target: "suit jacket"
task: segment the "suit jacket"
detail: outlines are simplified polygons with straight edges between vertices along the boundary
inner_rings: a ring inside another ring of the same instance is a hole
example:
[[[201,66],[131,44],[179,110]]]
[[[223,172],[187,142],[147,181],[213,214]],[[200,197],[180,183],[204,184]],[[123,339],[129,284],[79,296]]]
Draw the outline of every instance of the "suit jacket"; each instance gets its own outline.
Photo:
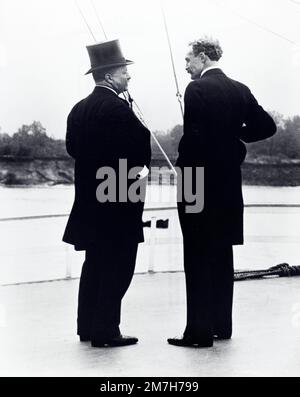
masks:
[[[118,202],[119,192],[119,159],[126,159],[128,163],[128,171],[134,167],[140,167],[149,166],[151,158],[150,133],[139,120],[130,108],[127,102],[119,97],[113,91],[100,87],[96,87],[92,94],[75,105],[68,117],[67,126],[66,145],[68,153],[75,159],[75,199],[62,241],[75,245],[75,250],[85,250],[91,243],[95,243],[109,239],[127,238],[140,242],[144,240],[143,233],[142,217],[144,202],[130,203]],[[116,172],[117,202],[111,202],[101,203],[97,200],[96,193],[98,187],[106,178],[96,180],[97,171],[103,167],[110,167]],[[127,180],[128,186],[135,181]]]
[[[193,166],[204,167],[205,180],[204,187],[204,196],[205,200],[204,211],[200,214],[183,217],[198,231],[200,236],[213,238],[231,244],[243,244],[243,203],[240,167],[246,157],[246,148],[244,142],[254,142],[268,138],[275,134],[276,126],[272,118],[257,102],[248,87],[227,77],[220,69],[213,69],[208,71],[199,79],[190,83],[185,94],[184,134],[179,145],[179,157],[177,163],[178,167]]]

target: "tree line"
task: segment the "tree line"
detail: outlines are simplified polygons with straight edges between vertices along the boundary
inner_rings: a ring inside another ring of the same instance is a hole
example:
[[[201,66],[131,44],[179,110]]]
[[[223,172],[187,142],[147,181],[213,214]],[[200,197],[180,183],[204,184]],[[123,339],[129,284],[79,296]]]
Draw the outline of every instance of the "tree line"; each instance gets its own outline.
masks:
[[[248,152],[246,161],[252,162],[259,162],[278,163],[286,161],[300,160],[300,116],[290,117],[286,118],[282,115],[276,112],[271,112],[277,126],[277,132],[273,137],[263,141],[247,144],[247,152]],[[162,131],[156,131],[155,133],[166,152],[173,160],[178,157],[178,146],[183,133],[183,125],[178,125],[166,133]],[[156,144],[153,141],[153,158],[163,158]]]
[[[0,133],[0,156],[22,158],[61,158],[68,157],[65,147],[65,141],[48,136],[46,130],[40,122],[35,121],[31,124],[20,127],[18,131],[11,136],[5,133]],[[278,130],[274,137],[267,140],[247,145],[248,152],[247,161],[260,161],[274,163],[279,163],[283,161],[300,160],[300,116],[296,116],[287,118],[276,112],[271,113],[277,125]],[[156,131],[154,132],[169,157],[174,161],[178,155],[178,148],[179,142],[183,134],[183,125],[178,125],[168,131]],[[153,158],[158,160],[162,159],[162,154],[153,140],[152,144]]]
[[[29,125],[23,125],[18,130],[18,131],[11,136],[6,133],[0,133],[0,156],[27,158],[27,157],[34,158],[59,158],[68,156],[65,147],[65,141],[53,138],[48,136],[46,130],[39,121],[35,121]]]

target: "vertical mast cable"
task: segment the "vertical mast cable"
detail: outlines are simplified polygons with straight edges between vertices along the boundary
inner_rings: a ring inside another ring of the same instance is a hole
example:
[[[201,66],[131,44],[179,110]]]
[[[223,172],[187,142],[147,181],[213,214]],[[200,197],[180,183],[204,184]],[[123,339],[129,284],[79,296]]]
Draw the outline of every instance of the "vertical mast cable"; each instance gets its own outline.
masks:
[[[131,98],[129,92],[128,93],[129,97],[136,107],[138,115],[141,121],[150,132],[152,137],[169,165],[175,176],[177,176],[177,172],[174,167],[166,153],[162,147],[158,140],[154,134],[148,127],[146,122],[145,121],[141,111],[138,105],[135,101],[135,100]]]
[[[169,32],[166,17],[163,5],[163,2],[161,2],[161,8],[164,24],[167,38],[170,54],[173,71],[175,82],[176,87],[177,91],[176,95],[179,103],[182,116],[183,118],[184,116],[184,114],[182,102],[182,96],[180,92],[178,80],[176,71],[175,64],[172,47]]]
[[[97,18],[98,22],[100,26],[104,36],[107,41],[108,39],[108,38],[105,31],[104,27],[99,16],[99,14],[95,5],[94,1],[92,0],[91,1],[92,5]]]
[[[95,42],[97,42],[97,40],[95,36],[92,31],[92,30],[87,21],[77,1],[78,0],[74,0],[78,10],[89,31],[91,34]]]

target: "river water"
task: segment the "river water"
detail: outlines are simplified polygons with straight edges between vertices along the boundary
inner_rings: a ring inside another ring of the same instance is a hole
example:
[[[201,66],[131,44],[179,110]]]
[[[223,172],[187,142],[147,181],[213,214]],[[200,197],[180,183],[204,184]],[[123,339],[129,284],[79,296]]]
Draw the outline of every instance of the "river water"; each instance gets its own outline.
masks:
[[[19,217],[39,215],[66,214],[70,211],[74,196],[74,190],[73,186],[57,186],[53,187],[43,186],[42,187],[20,188],[6,188],[0,187],[0,218],[13,217]],[[300,204],[300,187],[275,187],[253,186],[243,186],[245,204]],[[170,206],[176,205],[176,187],[172,186],[165,186],[151,185],[147,187],[146,208]]]
[[[75,253],[72,248],[61,242],[67,217],[46,219],[3,221],[3,219],[42,215],[68,214],[74,198],[74,186],[46,187],[28,188],[0,188],[0,284],[48,280],[64,278],[67,272],[75,277],[79,277],[84,253]],[[300,266],[300,208],[245,208],[245,246],[235,248],[235,269],[253,269],[266,268],[284,262]],[[159,207],[172,207],[176,205],[176,188],[172,186],[161,186],[153,185],[148,187],[144,221],[149,220],[154,217],[158,219],[169,219],[169,228],[165,230],[157,229],[151,233],[149,228],[145,228],[146,243],[140,245],[136,269],[137,273],[145,272],[151,269],[158,271],[182,270],[182,240],[176,210],[172,209],[157,211]],[[243,186],[245,204],[269,204],[300,205],[300,187],[265,187]]]

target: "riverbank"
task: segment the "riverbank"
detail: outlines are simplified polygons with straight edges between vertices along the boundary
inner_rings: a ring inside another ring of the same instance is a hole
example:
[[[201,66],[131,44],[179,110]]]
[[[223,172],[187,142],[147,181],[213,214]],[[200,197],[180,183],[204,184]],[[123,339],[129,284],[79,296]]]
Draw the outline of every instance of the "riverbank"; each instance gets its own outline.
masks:
[[[44,185],[48,186],[63,185],[69,185],[74,183],[74,162],[71,158],[43,159],[34,159],[26,158],[20,159],[10,158],[0,159],[0,185],[9,187],[18,186],[35,186]],[[254,162],[245,162],[242,167],[243,181],[243,185],[262,186],[300,186],[300,161],[273,163],[256,161]],[[149,179],[154,183],[165,183],[169,180],[167,171],[160,177],[156,171],[149,175]],[[166,167],[166,164],[161,160],[152,160],[152,167]]]
[[[249,163],[247,162],[243,164],[242,170],[243,178],[243,182],[245,185],[258,186],[289,186],[291,187],[300,186],[300,163],[291,163],[291,162],[275,164],[261,163]]]
[[[43,159],[36,159],[26,158],[18,159],[11,157],[12,158],[0,159],[0,184],[3,186],[31,186],[46,185],[50,186],[59,185],[68,185],[74,183],[74,162],[71,158]]]

